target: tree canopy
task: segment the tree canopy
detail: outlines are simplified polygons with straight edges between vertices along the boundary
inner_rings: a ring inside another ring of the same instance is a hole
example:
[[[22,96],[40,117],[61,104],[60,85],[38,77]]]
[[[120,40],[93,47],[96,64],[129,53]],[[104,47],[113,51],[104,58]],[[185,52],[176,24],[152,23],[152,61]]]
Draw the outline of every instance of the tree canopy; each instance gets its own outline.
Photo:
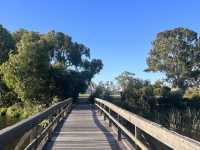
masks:
[[[48,73],[50,65],[49,64],[48,50],[46,45],[44,41],[40,40],[40,36],[36,33],[30,32],[26,34],[25,34],[17,45],[17,53],[15,54],[10,54],[9,60],[7,62],[3,63],[1,67],[1,71],[3,75],[3,79],[8,87],[14,90],[23,101],[28,100],[34,101],[36,100],[40,100],[42,101],[49,98],[47,96],[48,90],[47,86],[48,87],[47,83],[48,79]]]
[[[12,36],[7,29],[5,29],[1,24],[0,26],[0,64],[1,64],[7,60],[8,58],[9,53],[10,51],[15,49],[15,43],[12,37]]]
[[[155,40],[154,40],[152,44],[152,48],[147,59],[147,63],[148,67],[145,71],[154,71],[152,72],[159,71],[165,73],[166,76],[168,81],[171,82],[174,87],[183,88],[185,88],[189,86],[189,85],[193,85],[197,83],[200,72],[200,61],[199,57],[200,55],[199,38],[197,35],[197,33],[191,30],[184,28],[176,28],[174,29],[158,33]]]
[[[101,59],[90,59],[90,49],[83,44],[77,42],[73,42],[71,37],[61,32],[51,31],[46,34],[37,32],[30,31],[23,29],[18,30],[15,32],[11,33],[1,26],[0,27],[0,60],[1,64],[0,69],[2,77],[2,81],[8,89],[12,90],[17,96],[20,100],[25,101],[45,103],[48,104],[55,96],[64,99],[62,98],[72,97],[76,98],[80,92],[84,92],[87,88],[95,74],[99,73],[103,66]]]

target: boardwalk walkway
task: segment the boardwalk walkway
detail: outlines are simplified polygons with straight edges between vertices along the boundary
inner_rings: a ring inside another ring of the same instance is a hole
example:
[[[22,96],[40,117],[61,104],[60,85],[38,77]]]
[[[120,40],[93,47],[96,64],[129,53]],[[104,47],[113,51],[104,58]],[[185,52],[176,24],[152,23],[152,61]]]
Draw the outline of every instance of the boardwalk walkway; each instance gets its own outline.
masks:
[[[92,109],[90,105],[86,102],[82,102],[74,108],[66,120],[63,121],[55,130],[53,134],[53,135],[44,148],[46,150],[54,149],[57,150],[61,149],[72,150],[92,150],[90,149],[99,150],[117,150],[126,149],[122,143],[117,141],[117,135],[113,133],[111,129],[108,126],[100,115],[96,113],[95,109]]]

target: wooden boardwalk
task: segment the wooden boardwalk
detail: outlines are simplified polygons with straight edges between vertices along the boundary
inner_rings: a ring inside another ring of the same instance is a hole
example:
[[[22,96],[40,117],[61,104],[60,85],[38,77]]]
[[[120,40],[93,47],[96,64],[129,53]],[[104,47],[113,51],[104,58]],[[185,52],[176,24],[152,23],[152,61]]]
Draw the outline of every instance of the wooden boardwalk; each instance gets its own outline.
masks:
[[[96,113],[96,110],[92,108],[91,107],[87,102],[82,102],[74,108],[68,117],[68,118],[63,121],[55,130],[52,136],[47,143],[44,148],[44,150],[49,150],[53,149],[57,150],[61,149],[72,150],[93,150],[91,149],[98,150],[117,150],[126,149],[124,145],[120,142],[117,141],[117,135],[109,128],[107,123],[103,120],[103,117]]]

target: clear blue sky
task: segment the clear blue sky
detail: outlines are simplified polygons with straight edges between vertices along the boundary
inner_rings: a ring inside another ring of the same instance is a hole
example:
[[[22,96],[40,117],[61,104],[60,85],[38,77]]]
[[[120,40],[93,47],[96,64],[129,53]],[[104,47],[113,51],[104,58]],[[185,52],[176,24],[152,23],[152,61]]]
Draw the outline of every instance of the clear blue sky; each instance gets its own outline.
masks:
[[[118,0],[1,0],[0,19],[0,23],[7,27],[10,31],[14,31],[19,28],[24,28],[42,32],[46,32],[52,29],[64,32],[72,36],[73,40],[84,43],[87,46],[91,48],[92,57],[103,59],[104,64],[104,68],[99,75],[95,76],[96,81],[102,80],[104,81],[112,79],[125,70],[136,73],[137,76],[146,79],[154,80],[161,78],[160,74],[142,72],[146,68],[146,64],[145,60],[151,47],[151,43],[154,39],[157,32],[177,27],[186,27],[200,33],[200,14],[199,12],[200,0]]]

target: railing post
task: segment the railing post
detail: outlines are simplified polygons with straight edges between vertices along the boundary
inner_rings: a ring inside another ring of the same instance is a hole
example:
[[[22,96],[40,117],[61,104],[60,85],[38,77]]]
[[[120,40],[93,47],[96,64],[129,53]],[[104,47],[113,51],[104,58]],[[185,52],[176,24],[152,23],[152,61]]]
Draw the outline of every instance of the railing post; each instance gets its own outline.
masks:
[[[101,103],[97,102],[96,103],[98,106],[97,106],[96,105],[97,111],[97,113],[100,114],[100,109],[101,108],[97,107],[101,105],[99,104]]]
[[[106,119],[106,114],[104,112],[104,122]],[[106,106],[104,105],[103,104],[103,109],[106,110]]]
[[[104,111],[100,110],[100,114],[101,116],[103,112]],[[102,105],[104,104],[100,104],[101,109],[102,107]]]
[[[64,112],[64,118],[67,117],[68,108],[69,104],[67,104],[65,108],[64,106],[65,111]]]
[[[135,135],[135,138],[137,138],[137,128],[135,124],[135,133],[134,131]]]
[[[61,120],[63,120],[64,116],[65,116],[64,111],[65,108],[63,106],[61,109],[61,113],[63,110],[63,113],[61,115]]]
[[[112,127],[112,121],[109,117],[109,127]],[[111,111],[109,107],[109,113],[111,116]]]
[[[121,141],[121,131],[120,127],[116,127],[118,128],[118,141]],[[119,123],[120,123],[120,116],[121,115],[117,114],[117,118]]]

